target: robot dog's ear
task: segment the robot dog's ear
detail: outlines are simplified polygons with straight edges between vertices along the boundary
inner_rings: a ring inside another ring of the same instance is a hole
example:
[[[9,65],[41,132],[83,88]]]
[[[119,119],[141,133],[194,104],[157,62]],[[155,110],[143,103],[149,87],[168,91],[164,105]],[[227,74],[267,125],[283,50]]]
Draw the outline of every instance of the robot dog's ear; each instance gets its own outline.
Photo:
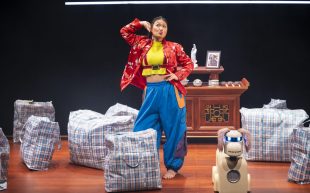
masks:
[[[222,128],[224,129],[220,129],[218,132],[218,149],[221,151],[223,151],[224,142],[224,138],[225,134],[230,130],[227,128]]]
[[[242,128],[238,130],[241,134],[242,132],[243,137],[246,150],[247,153],[250,149],[251,147],[251,135],[249,131],[245,129]]]

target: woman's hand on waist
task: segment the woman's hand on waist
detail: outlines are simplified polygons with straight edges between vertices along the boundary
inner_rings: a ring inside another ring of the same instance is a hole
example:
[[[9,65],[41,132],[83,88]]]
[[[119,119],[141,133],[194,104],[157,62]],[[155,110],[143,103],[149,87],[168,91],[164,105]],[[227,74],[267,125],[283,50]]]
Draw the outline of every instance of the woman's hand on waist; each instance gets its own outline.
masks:
[[[166,80],[166,81],[177,80],[178,80],[178,77],[173,73],[169,73],[171,74],[168,74],[164,76]]]
[[[155,75],[147,76],[146,79],[147,82],[158,82],[165,81],[178,80],[178,77],[173,73],[169,73],[171,74],[163,75]]]

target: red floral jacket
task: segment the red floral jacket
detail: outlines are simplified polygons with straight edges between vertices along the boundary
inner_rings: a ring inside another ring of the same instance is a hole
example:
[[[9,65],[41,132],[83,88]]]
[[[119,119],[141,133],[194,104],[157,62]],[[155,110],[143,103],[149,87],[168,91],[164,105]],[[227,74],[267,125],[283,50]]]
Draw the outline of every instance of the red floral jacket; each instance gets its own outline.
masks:
[[[120,85],[122,91],[124,89],[130,84],[131,84],[139,88],[144,89],[146,85],[146,79],[142,75],[142,69],[143,71],[142,62],[144,57],[152,46],[152,40],[146,36],[136,35],[135,32],[143,27],[140,23],[140,20],[136,18],[133,22],[123,27],[120,31],[121,35],[127,42],[131,47],[131,49],[128,57],[128,61],[123,72]],[[166,68],[168,73],[174,73],[178,77],[178,81],[173,80],[169,82],[176,86],[180,92],[184,95],[186,95],[186,90],[180,81],[186,78],[190,74],[193,69],[193,63],[187,54],[183,51],[183,47],[179,44],[174,42],[163,40],[163,48],[166,61]],[[181,66],[181,69],[177,71],[177,66]]]

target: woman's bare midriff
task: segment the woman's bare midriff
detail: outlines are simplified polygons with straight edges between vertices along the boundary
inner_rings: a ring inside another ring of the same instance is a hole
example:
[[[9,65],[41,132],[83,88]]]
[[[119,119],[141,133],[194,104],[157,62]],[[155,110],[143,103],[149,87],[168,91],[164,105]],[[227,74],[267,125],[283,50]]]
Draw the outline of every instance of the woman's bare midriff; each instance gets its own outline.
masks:
[[[161,82],[166,80],[165,77],[165,75],[149,75],[151,76],[147,76],[146,79],[147,82]]]

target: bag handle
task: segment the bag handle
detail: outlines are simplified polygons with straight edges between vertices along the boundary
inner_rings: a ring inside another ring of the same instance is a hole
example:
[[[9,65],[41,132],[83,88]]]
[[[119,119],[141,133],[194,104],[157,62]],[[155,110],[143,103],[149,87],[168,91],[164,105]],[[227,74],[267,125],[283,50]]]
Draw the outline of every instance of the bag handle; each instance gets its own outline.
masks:
[[[302,122],[302,124],[304,127],[306,123],[310,122],[310,118],[308,118],[306,119]]]
[[[136,164],[130,164],[127,159],[124,158],[126,157],[123,157],[123,160],[126,164],[128,166],[131,168],[135,168],[139,166],[141,163],[141,153],[137,153],[138,155],[138,160],[134,163]]]
[[[134,163],[136,164],[130,164],[128,160],[124,158],[126,158],[127,157],[123,156],[122,160],[123,158],[123,160],[126,164],[128,166],[131,168],[135,168],[139,166],[141,164],[142,160],[142,156],[141,152],[136,152],[138,153],[134,153],[138,155],[138,160]],[[142,144],[145,143],[144,140],[139,140],[139,146],[142,147]],[[124,144],[129,144],[128,140],[126,139]],[[122,154],[122,155],[125,155],[123,151]],[[128,146],[130,145],[125,145]]]

